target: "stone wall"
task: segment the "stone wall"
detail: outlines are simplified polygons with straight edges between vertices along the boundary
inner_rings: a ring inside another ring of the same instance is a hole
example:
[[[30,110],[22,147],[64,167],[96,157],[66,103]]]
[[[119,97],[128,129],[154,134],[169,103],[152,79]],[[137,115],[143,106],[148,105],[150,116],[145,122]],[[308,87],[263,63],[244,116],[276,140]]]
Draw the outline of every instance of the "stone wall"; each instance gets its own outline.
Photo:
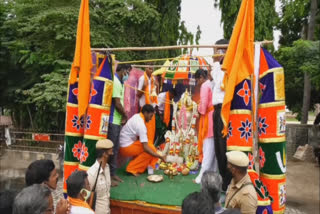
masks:
[[[25,172],[30,163],[36,160],[45,159],[50,159],[54,162],[57,169],[60,169],[59,162],[55,153],[46,153],[40,152],[26,151],[6,149],[0,157],[0,187],[7,189],[6,186],[8,187],[11,185],[19,185],[14,183],[16,181],[20,181],[17,183],[21,183],[21,178],[22,180],[21,188],[24,184]]]
[[[320,127],[318,124],[317,126],[313,125],[290,124],[289,124],[287,124],[286,127],[287,150],[287,157],[291,159],[299,145],[303,146],[304,144],[309,144],[313,146],[320,145]]]

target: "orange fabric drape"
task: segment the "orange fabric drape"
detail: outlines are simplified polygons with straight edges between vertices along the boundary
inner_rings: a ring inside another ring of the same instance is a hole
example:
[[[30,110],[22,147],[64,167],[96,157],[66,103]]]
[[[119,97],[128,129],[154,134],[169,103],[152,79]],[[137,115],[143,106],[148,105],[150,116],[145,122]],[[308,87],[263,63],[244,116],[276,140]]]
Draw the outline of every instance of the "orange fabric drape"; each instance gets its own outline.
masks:
[[[208,133],[209,119],[209,113],[214,110],[214,107],[212,105],[211,107],[207,109],[207,111],[205,115],[200,115],[199,123],[198,136],[198,146],[199,156],[200,162],[202,162],[203,154],[203,142],[206,137]],[[212,128],[211,126],[210,128]]]
[[[149,89],[149,87],[151,87],[150,89],[151,93],[155,86],[155,81],[154,76],[149,77],[151,78],[151,86],[149,85],[148,80],[149,79],[145,71],[144,73],[144,85],[146,85],[145,89],[144,87],[145,95],[145,103],[148,104],[154,103],[158,103],[158,101],[157,96],[150,96]]]
[[[77,30],[76,45],[75,51],[74,58],[71,69],[69,83],[73,84],[78,80],[78,114],[80,118],[85,113],[89,102],[90,92],[90,72],[92,67],[92,63],[90,41],[90,35],[89,12],[89,0],[82,0],[81,3],[79,14]]]
[[[165,100],[164,109],[163,121],[166,125],[167,127],[169,126],[170,118],[170,93],[168,92],[166,92],[166,96]]]
[[[241,5],[231,38],[223,63],[222,68],[225,72],[224,80],[223,85],[225,91],[225,95],[222,107],[221,114],[222,120],[224,124],[223,134],[226,135],[228,125],[231,102],[233,98],[235,86],[245,79],[249,77],[254,71],[254,0],[243,0]]]
[[[68,200],[72,206],[76,206],[83,207],[87,208],[93,211],[92,209],[87,202],[83,201],[80,199],[69,197],[68,196]]]
[[[133,174],[142,173],[146,170],[149,165],[155,168],[155,166],[158,160],[158,158],[152,156],[144,151],[142,143],[138,140],[129,146],[120,148],[119,152],[120,152],[121,156],[126,157],[133,157],[133,158],[129,163],[126,169],[126,171]],[[153,144],[148,143],[148,146],[155,152],[157,151]]]

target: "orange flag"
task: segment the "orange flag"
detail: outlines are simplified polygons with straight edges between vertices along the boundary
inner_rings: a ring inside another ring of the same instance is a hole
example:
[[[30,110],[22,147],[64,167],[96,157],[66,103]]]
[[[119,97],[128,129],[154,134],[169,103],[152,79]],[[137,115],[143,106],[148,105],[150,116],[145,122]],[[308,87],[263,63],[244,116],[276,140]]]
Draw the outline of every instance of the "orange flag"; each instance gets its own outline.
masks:
[[[90,90],[90,76],[91,78],[90,72],[92,67],[92,63],[90,41],[90,34],[89,11],[89,0],[82,0],[81,3],[79,14],[77,30],[76,45],[74,59],[72,66],[69,80],[70,84],[74,84],[78,79],[78,113],[79,117],[85,114],[89,102]]]
[[[225,95],[224,100],[222,106],[221,114],[222,120],[224,124],[223,134],[226,135],[228,126],[229,116],[231,104],[234,94],[235,86],[248,77],[254,72],[254,0],[243,0],[241,5],[231,38],[224,60],[222,67],[225,73],[223,85],[225,91]]]

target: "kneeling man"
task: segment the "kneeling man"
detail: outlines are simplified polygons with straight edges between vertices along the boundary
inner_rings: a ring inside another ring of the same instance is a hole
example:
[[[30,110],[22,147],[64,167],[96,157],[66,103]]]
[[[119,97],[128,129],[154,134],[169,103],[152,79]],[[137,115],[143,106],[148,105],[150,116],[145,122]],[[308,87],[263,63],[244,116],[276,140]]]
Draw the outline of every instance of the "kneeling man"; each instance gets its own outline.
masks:
[[[131,157],[133,158],[128,165],[126,171],[136,176],[142,173],[146,170],[148,166],[155,168],[155,164],[156,164],[159,158],[165,161],[165,157],[158,154],[156,149],[153,144],[150,140],[149,142],[147,132],[146,123],[151,120],[154,114],[154,109],[152,105],[147,104],[142,107],[141,112],[135,115],[130,118],[122,129],[120,133],[120,155],[124,157]]]

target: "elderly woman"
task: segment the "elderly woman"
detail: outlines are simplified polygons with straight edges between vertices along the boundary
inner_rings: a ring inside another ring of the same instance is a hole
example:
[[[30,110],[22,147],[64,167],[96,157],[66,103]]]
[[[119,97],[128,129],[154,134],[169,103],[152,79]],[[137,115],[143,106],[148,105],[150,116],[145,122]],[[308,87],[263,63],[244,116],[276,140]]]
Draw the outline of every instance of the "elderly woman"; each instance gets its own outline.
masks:
[[[50,214],[54,213],[53,203],[53,199],[50,191],[49,188],[43,185],[38,184],[34,184],[32,185],[27,187],[22,190],[16,197],[14,201],[13,208],[13,214]]]
[[[207,195],[208,195],[212,202],[213,204],[214,202],[215,211],[211,213],[220,214],[225,214],[230,213],[235,214],[239,213],[240,214],[240,211],[236,209],[226,209],[221,206],[219,199],[220,199],[222,184],[222,179],[219,173],[211,171],[205,171],[202,176],[201,183],[201,191]]]

